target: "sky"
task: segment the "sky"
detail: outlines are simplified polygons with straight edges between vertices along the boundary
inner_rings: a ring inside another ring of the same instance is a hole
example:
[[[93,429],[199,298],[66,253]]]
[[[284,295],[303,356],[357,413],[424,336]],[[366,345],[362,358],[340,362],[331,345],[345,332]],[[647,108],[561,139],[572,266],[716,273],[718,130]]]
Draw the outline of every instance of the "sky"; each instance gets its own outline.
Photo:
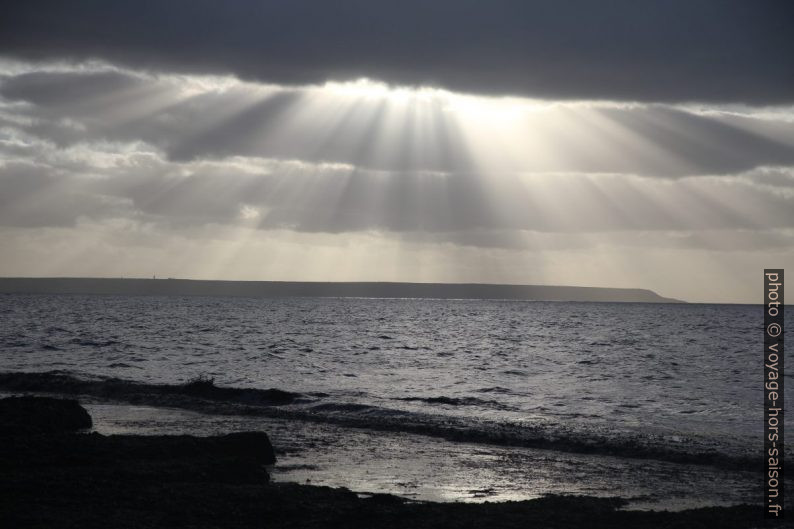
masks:
[[[0,276],[161,277],[250,280],[467,282],[649,288],[664,296],[696,302],[758,303],[762,300],[763,268],[794,268],[794,5],[784,1],[676,1],[546,2],[518,0],[350,1],[27,1],[4,7],[0,35]]]

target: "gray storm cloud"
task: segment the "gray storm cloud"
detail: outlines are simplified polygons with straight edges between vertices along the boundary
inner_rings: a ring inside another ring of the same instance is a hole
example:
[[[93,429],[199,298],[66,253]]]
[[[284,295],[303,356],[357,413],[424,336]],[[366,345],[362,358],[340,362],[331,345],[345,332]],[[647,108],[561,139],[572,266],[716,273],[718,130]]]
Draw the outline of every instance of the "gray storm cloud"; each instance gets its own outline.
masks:
[[[4,55],[27,59],[103,59],[117,64],[163,71],[233,74],[242,78],[281,84],[305,84],[367,77],[402,85],[429,85],[478,94],[511,94],[553,99],[597,99],[652,102],[679,102],[694,101],[761,105],[794,103],[794,61],[790,60],[793,44],[790,28],[794,20],[794,5],[787,1],[700,0],[666,2],[627,0],[607,2],[576,1],[558,2],[515,0],[453,0],[385,2],[368,0],[326,2],[302,0],[213,2],[208,0],[142,1],[133,2],[29,0],[5,5],[0,20],[0,49]]]

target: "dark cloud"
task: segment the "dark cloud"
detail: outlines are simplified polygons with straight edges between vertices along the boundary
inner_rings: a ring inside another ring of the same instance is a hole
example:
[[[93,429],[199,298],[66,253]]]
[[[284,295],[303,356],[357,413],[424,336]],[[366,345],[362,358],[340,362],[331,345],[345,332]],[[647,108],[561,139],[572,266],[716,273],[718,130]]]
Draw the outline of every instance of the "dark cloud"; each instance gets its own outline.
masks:
[[[298,0],[221,2],[206,0],[142,0],[135,2],[30,0],[5,4],[0,22],[0,49],[4,54],[29,59],[74,59],[99,58],[121,64],[167,71],[232,73],[244,78],[287,84],[303,84],[364,76],[398,84],[428,84],[473,93],[520,94],[557,99],[575,98],[669,102],[676,101],[737,102],[760,105],[794,102],[794,36],[794,4],[788,1],[698,0],[661,2],[632,0],[547,2],[520,0],[412,0],[396,2],[365,0],[334,2]]]
[[[143,79],[117,71],[105,71],[77,74],[66,74],[62,72],[37,71],[13,76],[5,76],[2,80],[2,92],[5,97],[14,100],[23,100],[44,107],[52,107],[57,108],[72,107],[76,104],[84,105],[88,103],[95,104],[96,99],[105,97],[109,94],[130,90],[143,83]]]
[[[633,138],[640,138],[660,151],[668,154],[667,158],[644,164],[644,169],[629,167],[630,172],[665,175],[688,174],[723,174],[747,171],[761,165],[794,165],[794,122],[783,123],[772,120],[745,118],[728,119],[696,114],[659,106],[642,109],[624,110],[605,110],[601,112],[608,120],[622,127]],[[632,160],[632,153],[625,153],[625,159]]]

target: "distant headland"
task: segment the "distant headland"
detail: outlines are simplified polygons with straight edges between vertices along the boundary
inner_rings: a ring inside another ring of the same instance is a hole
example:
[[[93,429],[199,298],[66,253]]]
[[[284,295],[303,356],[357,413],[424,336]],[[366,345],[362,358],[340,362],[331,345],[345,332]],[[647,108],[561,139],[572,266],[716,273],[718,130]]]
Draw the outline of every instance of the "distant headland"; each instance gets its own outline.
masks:
[[[126,295],[270,297],[340,297],[395,298],[482,299],[607,302],[664,303],[684,303],[679,300],[663,297],[650,290],[644,289],[535,285],[424,283],[376,282],[305,282],[160,279],[82,278],[0,278],[0,293],[90,294]]]

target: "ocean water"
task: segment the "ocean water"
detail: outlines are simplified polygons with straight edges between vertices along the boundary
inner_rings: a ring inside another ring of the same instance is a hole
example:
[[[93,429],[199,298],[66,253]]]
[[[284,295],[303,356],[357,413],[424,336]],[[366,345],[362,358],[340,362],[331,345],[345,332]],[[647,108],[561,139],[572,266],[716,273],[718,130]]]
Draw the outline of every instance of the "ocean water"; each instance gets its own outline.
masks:
[[[281,389],[301,394],[297,401],[279,409],[314,423],[357,427],[357,432],[390,432],[392,441],[403,447],[415,441],[393,441],[401,435],[430,436],[454,453],[450,440],[493,448],[568,452],[569,457],[622,458],[633,461],[654,459],[668,465],[698,463],[698,457],[705,454],[711,472],[724,465],[726,471],[747,472],[762,450],[762,307],[741,305],[562,303],[431,299],[336,299],[329,298],[248,299],[248,298],[4,295],[0,297],[0,371],[64,371],[77,376],[116,377],[146,383],[182,383],[198,376],[213,377],[217,386]],[[146,420],[127,421],[145,430]],[[583,470],[579,483],[594,473]],[[544,491],[565,492],[549,486]]]

